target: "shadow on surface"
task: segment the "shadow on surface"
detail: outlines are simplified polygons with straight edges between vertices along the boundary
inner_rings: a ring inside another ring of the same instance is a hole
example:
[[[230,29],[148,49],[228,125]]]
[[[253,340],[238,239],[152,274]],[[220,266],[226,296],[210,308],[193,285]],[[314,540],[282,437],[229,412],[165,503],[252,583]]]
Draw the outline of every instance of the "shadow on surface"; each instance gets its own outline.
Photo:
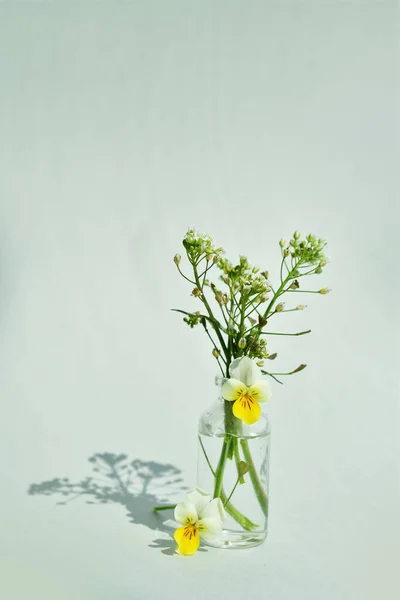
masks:
[[[95,454],[88,459],[95,474],[75,483],[68,478],[57,478],[39,483],[32,483],[27,491],[29,495],[57,495],[64,498],[56,504],[65,505],[78,498],[83,497],[87,504],[105,504],[116,503],[125,507],[130,522],[144,525],[153,530],[161,530],[172,531],[163,525],[163,518],[173,518],[172,512],[168,511],[163,516],[159,516],[152,511],[155,505],[172,503],[171,498],[179,492],[187,489],[182,483],[181,470],[171,464],[166,464],[136,459],[130,461],[126,455],[105,452]],[[151,546],[156,547],[170,548],[172,553],[171,543],[166,540],[157,540],[153,543],[162,541],[165,546]],[[164,550],[165,555],[171,553]]]

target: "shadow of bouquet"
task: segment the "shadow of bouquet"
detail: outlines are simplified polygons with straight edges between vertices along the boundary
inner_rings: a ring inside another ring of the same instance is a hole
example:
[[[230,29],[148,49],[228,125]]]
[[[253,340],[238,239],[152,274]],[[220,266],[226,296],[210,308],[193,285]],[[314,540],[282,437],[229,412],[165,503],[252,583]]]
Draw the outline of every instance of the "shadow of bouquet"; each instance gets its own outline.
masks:
[[[144,461],[140,459],[129,460],[127,455],[105,452],[93,454],[88,460],[92,465],[94,476],[89,476],[75,483],[68,478],[56,478],[39,483],[32,483],[27,491],[29,495],[58,495],[64,498],[56,503],[63,506],[78,498],[84,497],[87,504],[105,504],[116,503],[125,507],[130,522],[144,525],[155,530],[162,529],[162,522],[152,510],[153,506],[157,504],[170,502],[173,496],[187,489],[182,483],[181,470],[169,463],[160,463],[153,461]]]

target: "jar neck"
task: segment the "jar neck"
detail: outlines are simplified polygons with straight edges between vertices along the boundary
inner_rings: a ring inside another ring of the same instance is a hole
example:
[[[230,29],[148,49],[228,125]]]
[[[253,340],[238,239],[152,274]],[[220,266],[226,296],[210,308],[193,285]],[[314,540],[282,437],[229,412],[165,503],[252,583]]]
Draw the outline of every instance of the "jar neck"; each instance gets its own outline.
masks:
[[[215,384],[217,388],[218,397],[218,401],[220,402],[224,402],[221,391],[224,383],[225,382],[229,379],[219,374],[215,376]]]

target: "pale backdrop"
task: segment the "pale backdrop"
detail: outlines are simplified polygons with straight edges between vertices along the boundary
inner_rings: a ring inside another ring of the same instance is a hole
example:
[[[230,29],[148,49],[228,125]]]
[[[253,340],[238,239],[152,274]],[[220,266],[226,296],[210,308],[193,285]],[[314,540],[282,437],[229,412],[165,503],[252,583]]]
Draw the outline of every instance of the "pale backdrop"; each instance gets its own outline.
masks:
[[[0,215],[0,320],[1,474],[0,591],[5,600],[120,600],[250,598],[326,600],[393,600],[400,592],[395,569],[399,562],[398,321],[398,115],[396,98],[398,15],[395,2],[300,2],[153,0],[103,3],[3,2],[0,6],[1,146]],[[280,238],[298,229],[327,237],[332,263],[315,285],[332,287],[331,295],[304,297],[308,310],[285,316],[285,331],[312,328],[312,336],[276,340],[279,371],[307,362],[308,369],[273,388],[274,397],[268,408],[273,430],[269,540],[263,547],[239,552],[208,550],[188,559],[171,554],[167,533],[155,531],[149,513],[151,494],[135,503],[134,491],[127,491],[128,510],[117,493],[109,504],[98,505],[106,492],[74,498],[91,475],[114,485],[116,481],[93,471],[88,457],[103,452],[174,465],[188,487],[195,483],[197,417],[213,398],[214,359],[201,331],[190,331],[169,308],[194,308],[188,285],[177,276],[172,259],[188,226],[211,233],[233,259],[240,253],[277,276]]]

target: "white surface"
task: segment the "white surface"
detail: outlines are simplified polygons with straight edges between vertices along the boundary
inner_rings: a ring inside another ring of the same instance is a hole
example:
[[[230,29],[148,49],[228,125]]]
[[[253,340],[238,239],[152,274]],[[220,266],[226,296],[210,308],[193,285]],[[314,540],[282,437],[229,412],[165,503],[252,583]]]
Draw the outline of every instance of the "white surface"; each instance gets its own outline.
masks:
[[[0,227],[1,476],[0,589],[4,600],[97,600],[266,597],[275,600],[389,600],[400,597],[396,568],[399,556],[398,423],[398,191],[395,99],[397,11],[395,2],[158,2],[70,4],[50,3],[3,3],[0,7],[1,138]],[[197,416],[212,401],[215,364],[200,331],[190,331],[169,308],[195,306],[189,290],[171,261],[189,224],[211,233],[233,258],[241,252],[276,276],[279,258],[278,239],[300,229],[328,237],[332,263],[318,286],[329,285],[335,292],[326,297],[304,297],[309,310],[285,316],[286,331],[312,327],[312,336],[276,341],[280,370],[306,362],[309,368],[282,386],[275,385],[269,409],[273,427],[270,532],[266,545],[250,551],[207,550],[190,559],[167,554],[153,540],[167,537],[142,524],[132,524],[121,504],[89,505],[80,498],[58,507],[59,496],[27,495],[28,485],[60,477],[78,481],[92,473],[87,457],[105,451],[176,465],[190,487],[195,478]]]

